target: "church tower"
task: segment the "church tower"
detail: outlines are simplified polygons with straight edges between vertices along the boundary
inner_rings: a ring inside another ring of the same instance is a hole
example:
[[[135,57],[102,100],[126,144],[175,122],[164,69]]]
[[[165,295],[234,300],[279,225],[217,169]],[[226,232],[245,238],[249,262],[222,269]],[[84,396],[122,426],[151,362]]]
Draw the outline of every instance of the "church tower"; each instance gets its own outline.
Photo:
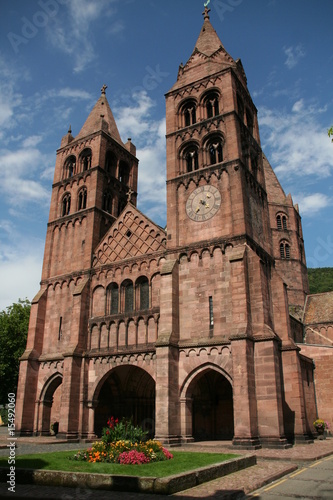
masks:
[[[80,388],[82,384],[82,356],[88,345],[88,325],[90,305],[90,277],[95,248],[112,225],[129,201],[136,207],[138,170],[135,145],[129,140],[125,145],[121,139],[113,115],[106,97],[106,85],[101,88],[101,95],[78,134],[74,138],[70,129],[62,139],[57,154],[46,239],[40,292],[33,298],[28,336],[27,347],[21,359],[17,403],[17,421],[21,434],[34,432],[48,434],[53,395],[58,387],[57,398],[62,400],[60,414],[53,418],[58,419],[62,436],[69,438],[77,437],[78,431]],[[45,369],[48,365],[54,372],[50,380],[45,383]],[[42,394],[38,400],[37,393]]]
[[[209,9],[205,6],[203,26],[187,64],[179,66],[177,81],[166,95],[167,187],[167,245],[169,264],[161,274],[161,334],[156,344],[157,376],[168,373],[167,383],[156,394],[157,437],[163,439],[167,436],[175,439],[179,431],[183,440],[221,434],[239,447],[256,447],[262,445],[287,447],[284,409],[293,397],[297,404],[297,436],[306,436],[302,383],[297,349],[290,337],[288,302],[286,288],[275,267],[265,176],[256,110],[247,87],[247,80],[241,61],[233,59],[226,51],[210,22]],[[282,372],[282,357],[291,362],[295,383],[292,391],[282,389],[289,375]],[[165,400],[175,413],[178,407],[180,428],[174,422],[178,419],[165,418]],[[214,416],[210,421],[203,415],[203,408],[209,408]],[[180,384],[180,399],[177,405],[177,378],[185,381]]]
[[[179,67],[177,82],[166,96],[167,149],[167,168],[168,248],[176,248],[185,244],[214,239],[229,241],[233,238],[248,238],[265,252],[270,253],[266,195],[256,109],[249,93],[245,74],[240,60],[234,61],[226,51],[209,20],[209,10],[205,7],[203,26],[190,59]]]

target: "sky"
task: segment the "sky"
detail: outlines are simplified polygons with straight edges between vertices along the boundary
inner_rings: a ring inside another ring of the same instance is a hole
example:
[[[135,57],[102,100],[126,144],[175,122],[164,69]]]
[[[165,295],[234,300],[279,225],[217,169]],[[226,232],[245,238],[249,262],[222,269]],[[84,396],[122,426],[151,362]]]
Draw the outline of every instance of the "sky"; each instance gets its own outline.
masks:
[[[107,84],[107,97],[124,143],[129,136],[136,146],[139,167],[138,208],[159,225],[166,225],[165,178],[165,94],[176,81],[179,64],[188,60],[193,50],[203,22],[204,0],[0,0],[0,311],[21,299],[32,299],[39,288],[56,152],[70,125],[74,136],[78,133],[99,96],[102,85]],[[300,205],[308,267],[333,267],[333,236],[332,232],[333,206],[333,145],[327,135],[327,129],[333,125],[333,37],[332,32],[333,0],[210,0],[210,20],[226,49],[234,59],[241,58],[248,80],[248,87],[257,108],[262,146],[286,193],[291,193],[294,202]]]

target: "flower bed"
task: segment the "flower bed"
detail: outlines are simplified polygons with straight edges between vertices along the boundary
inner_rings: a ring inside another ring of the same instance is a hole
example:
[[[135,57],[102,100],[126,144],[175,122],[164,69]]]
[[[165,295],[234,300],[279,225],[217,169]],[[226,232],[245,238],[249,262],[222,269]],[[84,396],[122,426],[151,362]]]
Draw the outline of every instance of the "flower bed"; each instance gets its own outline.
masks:
[[[120,422],[112,417],[108,420],[108,426],[103,429],[102,437],[101,441],[94,442],[92,447],[85,451],[80,451],[70,458],[74,460],[86,461],[91,463],[100,462],[104,462],[126,464],[142,464],[172,459],[173,455],[159,442],[152,439],[145,441],[147,434],[139,427],[134,427],[130,421],[123,420]]]

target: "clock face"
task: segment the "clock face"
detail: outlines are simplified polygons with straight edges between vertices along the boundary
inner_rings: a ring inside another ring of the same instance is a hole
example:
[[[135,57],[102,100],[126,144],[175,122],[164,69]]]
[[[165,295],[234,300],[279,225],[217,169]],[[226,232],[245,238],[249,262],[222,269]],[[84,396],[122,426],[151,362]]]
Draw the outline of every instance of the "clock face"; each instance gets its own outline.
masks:
[[[188,198],[186,205],[186,212],[190,219],[197,221],[205,221],[209,219],[215,215],[219,209],[221,204],[221,195],[217,188],[209,185],[205,185],[198,188],[193,191]]]

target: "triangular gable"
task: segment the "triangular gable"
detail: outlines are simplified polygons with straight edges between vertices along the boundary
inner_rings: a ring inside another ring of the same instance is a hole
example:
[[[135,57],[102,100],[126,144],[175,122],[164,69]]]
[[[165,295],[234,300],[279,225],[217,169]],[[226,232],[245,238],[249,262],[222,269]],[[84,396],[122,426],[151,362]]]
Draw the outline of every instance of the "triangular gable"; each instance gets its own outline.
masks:
[[[109,230],[96,249],[93,264],[94,268],[95,267],[149,254],[164,250],[166,246],[166,232],[159,226],[154,223],[137,209],[129,203]]]

